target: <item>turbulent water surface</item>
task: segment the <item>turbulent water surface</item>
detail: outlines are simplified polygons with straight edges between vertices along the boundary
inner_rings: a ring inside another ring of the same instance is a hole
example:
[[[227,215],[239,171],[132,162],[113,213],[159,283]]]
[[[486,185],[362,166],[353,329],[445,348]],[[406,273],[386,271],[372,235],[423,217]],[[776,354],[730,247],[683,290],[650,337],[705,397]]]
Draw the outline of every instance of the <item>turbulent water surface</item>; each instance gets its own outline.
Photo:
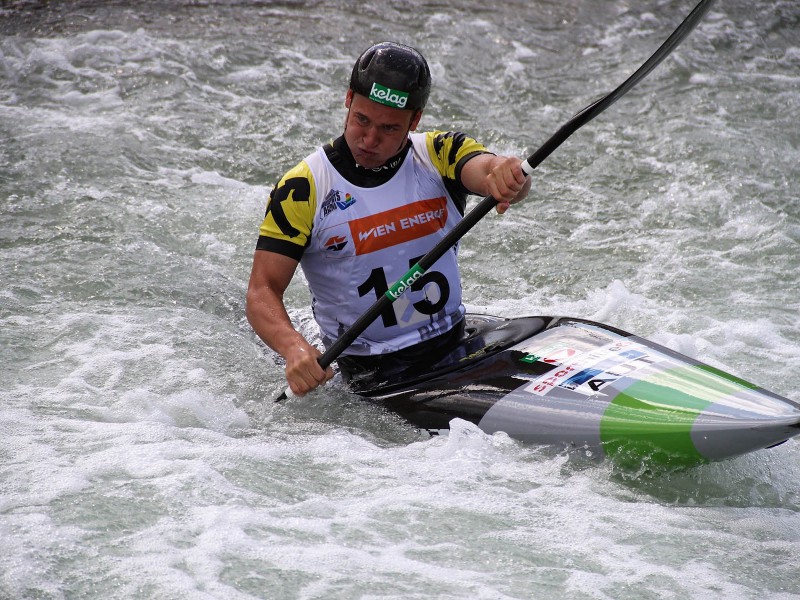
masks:
[[[685,1],[570,0],[486,2],[142,1],[10,1],[0,8],[0,595],[10,599],[143,598],[173,599],[530,598],[790,598],[800,596],[800,448],[797,440],[737,459],[677,472],[632,472],[552,448],[529,447],[456,420],[449,436],[430,437],[392,414],[347,395],[339,381],[306,398],[275,405],[271,400],[284,388],[282,367],[251,331],[244,316],[244,290],[266,197],[281,173],[342,129],[346,80],[355,55],[374,41],[391,39],[416,45],[428,56],[436,83],[421,127],[468,131],[499,152],[526,156],[583,106],[614,88],[648,57],[693,7]],[[465,301],[493,315],[564,314],[602,321],[647,337],[795,399],[800,398],[800,126],[800,6],[793,0],[728,0],[717,4],[682,46],[626,97],[574,135],[536,171],[531,197],[504,216],[488,215],[464,240],[461,248]],[[299,276],[286,294],[291,316],[307,336],[316,337],[306,289]]]

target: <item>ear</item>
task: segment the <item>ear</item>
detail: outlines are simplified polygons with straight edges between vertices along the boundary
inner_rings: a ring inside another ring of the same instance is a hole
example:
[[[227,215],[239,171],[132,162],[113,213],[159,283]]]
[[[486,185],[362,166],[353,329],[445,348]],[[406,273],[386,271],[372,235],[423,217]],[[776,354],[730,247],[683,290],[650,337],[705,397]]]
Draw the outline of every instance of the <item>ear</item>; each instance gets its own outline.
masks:
[[[352,89],[348,89],[346,96],[344,106],[349,109],[351,105],[354,93]]]
[[[417,127],[422,115],[422,111],[418,110],[414,115],[411,120],[411,122],[409,128],[410,131],[415,131]]]

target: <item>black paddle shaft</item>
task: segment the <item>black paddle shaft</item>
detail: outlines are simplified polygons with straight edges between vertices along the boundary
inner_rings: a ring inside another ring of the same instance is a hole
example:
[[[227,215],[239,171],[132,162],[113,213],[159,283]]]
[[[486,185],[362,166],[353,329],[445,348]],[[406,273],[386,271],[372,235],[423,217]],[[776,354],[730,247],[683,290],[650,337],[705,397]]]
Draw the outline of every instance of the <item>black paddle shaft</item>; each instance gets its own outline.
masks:
[[[644,78],[672,52],[695,27],[708,11],[715,0],[701,0],[670,36],[642,66],[612,92],[585,107],[576,114],[520,165],[524,173],[529,176],[536,167],[577,130],[603,112]],[[417,279],[451,248],[487,214],[498,204],[492,196],[487,196],[478,204],[395,284],[349,327],[317,360],[323,370],[332,364],[352,342],[378,318],[387,306],[391,304]],[[275,402],[285,399],[291,392],[287,389]]]

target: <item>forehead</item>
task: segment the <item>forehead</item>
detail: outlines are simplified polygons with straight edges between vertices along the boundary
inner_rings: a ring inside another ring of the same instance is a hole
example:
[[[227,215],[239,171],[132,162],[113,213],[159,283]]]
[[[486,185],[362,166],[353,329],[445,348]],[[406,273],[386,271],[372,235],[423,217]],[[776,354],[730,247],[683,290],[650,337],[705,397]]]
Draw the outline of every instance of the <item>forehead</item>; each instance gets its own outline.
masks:
[[[350,108],[351,112],[367,117],[369,120],[382,125],[406,125],[414,111],[406,109],[401,109],[388,106],[375,102],[360,94],[354,92]]]

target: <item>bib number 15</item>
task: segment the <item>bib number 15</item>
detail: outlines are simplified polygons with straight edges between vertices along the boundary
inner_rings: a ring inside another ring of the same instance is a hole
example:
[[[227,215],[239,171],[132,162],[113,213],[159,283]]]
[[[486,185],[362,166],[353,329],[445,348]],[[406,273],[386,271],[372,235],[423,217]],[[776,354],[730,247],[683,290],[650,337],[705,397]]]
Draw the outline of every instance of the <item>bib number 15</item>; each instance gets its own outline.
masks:
[[[431,271],[425,273],[410,286],[410,291],[419,291],[425,289],[427,285],[432,284],[438,286],[438,301],[432,302],[426,293],[424,298],[412,304],[416,311],[425,315],[432,315],[437,313],[445,307],[450,295],[450,286],[445,276],[441,272]],[[373,291],[378,299],[390,289],[385,272],[381,266],[372,270],[369,277],[358,288],[359,295],[363,297]],[[393,307],[390,303],[382,312],[381,316],[384,327],[398,326],[398,321]],[[409,268],[413,267],[421,257],[409,260]]]

